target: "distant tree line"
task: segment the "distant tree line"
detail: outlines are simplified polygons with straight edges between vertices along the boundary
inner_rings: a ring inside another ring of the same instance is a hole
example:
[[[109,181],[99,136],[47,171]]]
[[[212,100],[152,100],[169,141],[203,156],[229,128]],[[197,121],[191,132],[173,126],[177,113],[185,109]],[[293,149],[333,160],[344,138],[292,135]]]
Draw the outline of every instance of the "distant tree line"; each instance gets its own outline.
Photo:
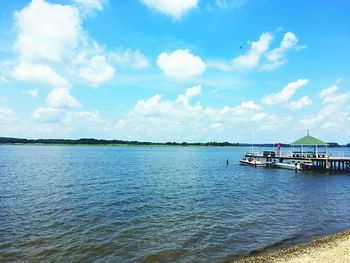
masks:
[[[79,145],[83,144],[90,145],[119,145],[117,144],[126,145],[130,145],[128,144],[137,145],[155,145],[158,143],[144,142],[133,141],[113,140],[96,139],[92,138],[70,139],[28,139],[16,138],[0,137],[0,144],[60,144]]]
[[[218,146],[222,147],[229,146],[243,146],[247,147],[253,145],[246,143],[241,143],[219,142],[196,143],[182,142],[168,142],[164,143],[146,142],[135,141],[113,140],[96,139],[92,138],[70,139],[26,139],[20,138],[0,137],[0,144],[46,144],[69,145],[129,145],[150,146],[154,145],[155,146],[159,145],[172,146]],[[263,147],[273,147],[278,145],[276,144],[255,144],[252,146]],[[328,143],[330,147],[342,147],[337,143],[331,142],[333,143]],[[290,144],[281,144],[281,147],[290,147]],[[350,143],[344,146],[350,147]]]
[[[28,139],[18,138],[0,137],[0,144],[57,144],[80,145],[140,145],[144,146],[153,145],[162,145],[185,146],[241,146],[237,143],[221,142],[196,143],[192,143],[184,142],[180,143],[176,142],[156,143],[155,142],[135,141],[113,140],[96,139],[92,138],[70,139]]]

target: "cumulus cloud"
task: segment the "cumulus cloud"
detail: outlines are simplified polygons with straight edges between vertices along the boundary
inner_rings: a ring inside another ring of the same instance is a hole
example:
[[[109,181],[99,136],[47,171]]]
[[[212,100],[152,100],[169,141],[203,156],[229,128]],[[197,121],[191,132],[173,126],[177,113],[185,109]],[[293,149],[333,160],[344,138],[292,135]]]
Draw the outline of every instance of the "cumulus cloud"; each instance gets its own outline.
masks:
[[[5,124],[6,124],[14,120],[15,120],[16,116],[13,110],[10,109],[6,107],[0,107],[0,123]]]
[[[15,14],[15,26],[18,33],[17,38],[13,47],[18,56],[18,61],[11,73],[12,77],[18,80],[44,84],[52,88],[46,99],[46,105],[37,108],[32,114],[31,121],[43,123],[30,130],[43,133],[53,133],[59,129],[62,133],[69,131],[74,121],[78,123],[83,119],[87,122],[97,116],[96,112],[91,113],[90,118],[86,117],[89,112],[81,112],[76,109],[82,105],[71,93],[72,83],[68,80],[70,76],[78,76],[93,86],[97,86],[113,78],[115,70],[107,61],[104,49],[90,37],[82,28],[82,17],[94,11],[102,11],[104,0],[74,0],[72,4],[56,4],[41,0],[32,0],[29,4]],[[34,98],[38,96],[39,89],[33,89],[22,92]]]
[[[68,116],[73,116],[77,112],[76,108],[81,106],[80,102],[71,95],[71,84],[66,77],[67,73],[80,77],[93,86],[97,86],[113,78],[115,70],[106,60],[103,48],[96,43],[82,28],[82,16],[90,12],[103,10],[103,1],[93,0],[76,0],[74,5],[53,4],[42,0],[34,0],[15,14],[15,25],[18,32],[18,36],[13,48],[18,54],[19,62],[12,71],[12,76],[18,80],[39,83],[53,87],[46,98],[46,105],[38,108],[32,113],[32,120],[42,123],[51,123],[36,127],[42,131],[52,132],[58,129],[50,124],[65,121]],[[37,98],[38,89],[24,90],[24,93]],[[69,130],[69,126],[65,126],[65,131]]]
[[[105,0],[74,0],[74,1],[82,11],[86,14],[90,14],[96,11],[102,11]]]
[[[304,96],[302,97],[298,100],[292,101],[289,103],[288,108],[293,109],[291,110],[296,110],[300,109],[304,107],[312,104],[312,100],[307,96]]]
[[[203,107],[198,99],[194,100],[201,94],[201,86],[195,86],[188,89],[183,93],[178,95],[174,100],[166,100],[159,93],[147,99],[139,100],[131,111],[123,118],[116,123],[115,127],[121,134],[126,133],[130,136],[134,136],[142,131],[142,137],[146,139],[152,139],[157,138],[166,140],[171,138],[174,140],[178,139],[197,140],[205,136],[211,136],[214,130],[219,132],[231,129],[235,125],[245,125],[241,123],[259,122],[268,117],[268,114],[261,111],[261,107],[252,101],[244,101],[240,104],[235,106],[213,107]]]
[[[289,101],[298,89],[304,86],[308,83],[308,79],[298,79],[297,81],[289,83],[279,92],[278,93],[274,93],[264,96],[262,102],[267,105],[273,105],[278,104]]]
[[[181,81],[187,80],[200,75],[206,70],[206,65],[199,56],[196,56],[190,53],[188,49],[180,49],[172,52],[173,53],[168,53],[164,52],[159,55],[157,59],[157,63],[158,65],[165,75],[173,79]]]
[[[129,67],[136,69],[143,69],[148,67],[149,66],[149,62],[143,53],[142,54],[139,50],[135,50],[127,49],[126,51],[122,52],[116,52],[111,54],[111,58],[117,65]]]
[[[198,3],[198,0],[178,0],[174,1],[164,0],[142,0],[142,2],[148,6],[150,8],[154,9],[158,11],[174,18],[175,19],[179,19],[184,15],[190,10],[197,7]]]
[[[288,51],[296,47],[298,40],[294,33],[290,32],[286,32],[283,39],[281,42],[279,47],[272,50],[266,54],[266,59],[265,63],[261,65],[261,69],[264,70],[272,70],[286,63],[287,59],[286,60],[286,55]]]
[[[79,69],[79,76],[87,81],[94,86],[97,86],[103,83],[107,82],[113,78],[115,71],[113,67],[109,65],[106,61],[105,56],[101,55],[96,55],[98,56],[93,56],[86,64]]]
[[[332,139],[335,130],[341,132],[348,129],[348,124],[350,121],[350,109],[349,105],[350,97],[350,93],[338,92],[338,86],[333,85],[320,91],[320,96],[323,100],[323,104],[321,110],[317,113],[312,115],[306,116],[300,120],[301,127],[310,128],[315,127],[323,129],[324,133],[328,135]],[[330,128],[332,128],[331,132],[328,132]]]
[[[47,102],[50,107],[59,108],[70,108],[80,106],[80,104],[70,93],[70,83],[65,79],[57,73],[50,67],[46,65],[26,63],[22,62],[18,64],[12,73],[13,77],[20,80],[29,81],[40,83],[47,84],[53,87],[53,90],[49,94],[47,98]],[[27,93],[36,98],[38,91],[36,90],[32,90]]]
[[[321,91],[319,95],[320,95],[320,97],[327,100],[327,98],[332,97],[332,93],[333,94],[338,90],[338,86],[334,85],[331,86],[322,90]]]
[[[91,111],[93,112],[85,111],[76,111],[72,112],[68,112],[63,120],[63,122],[69,123],[76,122],[79,120],[81,122],[85,122],[98,124],[102,124],[102,123],[106,124],[106,120],[103,119],[100,115],[99,111]],[[101,129],[103,129],[103,126],[100,126]]]
[[[102,119],[98,111],[91,111],[93,112],[85,111],[68,111],[64,109],[60,109],[49,107],[41,107],[37,109],[32,113],[32,119],[44,123],[54,123],[59,124],[63,126],[69,124],[69,125],[64,127],[67,128],[72,124],[82,123],[89,124],[97,124],[106,123],[106,121]],[[102,129],[104,128],[101,126],[99,127]]]
[[[48,107],[42,107],[35,110],[32,114],[31,120],[35,122],[34,126],[29,130],[35,132],[35,136],[45,134],[46,136],[59,137],[70,137],[76,133],[77,131],[82,130],[85,135],[93,137],[97,130],[99,135],[100,133],[106,131],[112,131],[112,125],[110,121],[103,119],[100,115],[98,111],[70,111],[66,109],[60,109]]]
[[[50,66],[43,64],[36,64],[24,62],[20,62],[15,68],[12,72],[12,76],[16,79],[24,81],[36,82],[50,85],[54,87],[69,87],[69,82],[53,70]]]
[[[185,93],[186,94],[179,94],[176,101],[181,102],[185,104],[189,104],[188,103],[191,98],[196,96],[200,94],[201,92],[201,87],[200,85],[189,88],[188,88]]]
[[[322,90],[321,89],[320,96],[325,104],[334,105],[336,104],[340,105],[347,101],[349,98],[350,94],[348,93],[337,93],[338,87],[339,86],[334,85],[330,87]]]
[[[18,37],[14,46],[15,50],[20,54],[20,59],[29,62],[40,62],[44,61],[61,62],[66,58],[72,55],[73,50],[77,47],[79,39],[82,33],[80,22],[80,16],[78,11],[75,7],[67,5],[52,4],[42,0],[33,0],[30,4],[20,11],[15,13],[15,22],[18,33]]]
[[[81,77],[96,86],[112,79],[114,72],[114,68],[107,62],[103,53],[103,49],[92,39],[90,39],[88,35],[82,28],[81,14],[76,6],[70,5],[53,4],[42,0],[32,0],[31,3],[15,14],[16,27],[18,32],[18,36],[14,48],[19,55],[20,62],[14,71],[16,79],[35,81],[43,83],[48,81],[47,72],[51,79],[56,72],[70,72]],[[102,1],[94,0],[79,0],[74,1],[81,6],[97,9],[102,9]],[[34,72],[36,77],[24,76],[25,72]],[[36,68],[29,70],[33,64]],[[43,74],[35,74],[41,70]]]
[[[49,94],[47,98],[47,103],[49,107],[54,108],[70,108],[79,107],[80,103],[71,95],[69,89],[67,88],[54,88]]]
[[[257,67],[259,64],[261,57],[269,48],[270,43],[273,37],[270,33],[263,33],[257,41],[251,43],[251,46],[247,53],[238,57],[234,59],[233,60],[233,68],[239,70],[250,70]]]
[[[18,64],[12,73],[12,74],[16,79],[41,83],[50,85],[54,88],[49,94],[47,98],[47,103],[50,110],[45,112],[40,107],[40,114],[42,115],[48,113],[50,118],[54,109],[67,108],[71,108],[80,106],[80,104],[70,93],[70,83],[53,70],[52,68],[46,65],[25,63],[23,62]],[[33,97],[37,97],[38,91],[37,89],[32,89],[25,92]]]
[[[245,109],[256,110],[260,110],[261,108],[261,106],[257,104],[253,101],[244,101],[241,103],[241,107]]]
[[[246,53],[232,59],[232,61],[228,62],[216,60],[209,61],[207,66],[219,69],[225,71],[240,71],[244,72],[252,70],[256,70],[269,71],[277,68],[281,66],[287,62],[287,53],[291,50],[301,48],[297,46],[298,40],[295,34],[291,32],[285,33],[283,38],[278,48],[270,49],[274,36],[270,33],[266,32],[260,35],[257,41],[250,42],[250,47]]]
[[[37,121],[50,123],[51,122],[55,123],[61,120],[63,115],[63,111],[60,109],[49,107],[38,107],[32,114],[32,118]]]

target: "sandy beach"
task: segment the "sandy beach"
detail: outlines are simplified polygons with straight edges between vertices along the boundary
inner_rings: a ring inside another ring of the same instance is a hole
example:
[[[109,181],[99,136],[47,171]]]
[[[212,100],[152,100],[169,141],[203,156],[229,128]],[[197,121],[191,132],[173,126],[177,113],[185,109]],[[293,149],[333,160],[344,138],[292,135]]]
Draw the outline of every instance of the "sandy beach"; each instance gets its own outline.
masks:
[[[317,239],[309,243],[297,245],[292,247],[261,255],[248,257],[243,258],[239,260],[232,262],[247,263],[257,263],[264,262],[283,263],[287,262],[294,263],[318,262],[337,263],[350,262],[350,230],[348,230],[343,232],[329,236]]]

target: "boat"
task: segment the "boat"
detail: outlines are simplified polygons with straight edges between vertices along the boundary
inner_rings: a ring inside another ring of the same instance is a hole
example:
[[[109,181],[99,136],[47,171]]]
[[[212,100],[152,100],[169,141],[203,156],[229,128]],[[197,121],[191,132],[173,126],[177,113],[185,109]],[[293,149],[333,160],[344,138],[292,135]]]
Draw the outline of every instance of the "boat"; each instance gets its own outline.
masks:
[[[304,168],[303,169],[303,164],[299,162],[289,162],[285,163],[281,162],[274,162],[273,165],[274,167],[283,169],[296,170],[303,170]]]
[[[245,156],[240,160],[240,164],[245,165],[247,165],[257,167],[261,167],[265,165],[265,164],[257,159],[250,157]]]
[[[261,162],[258,158],[253,157],[250,155],[254,155],[255,151],[254,153],[253,135],[254,135],[252,130],[252,141],[251,152],[246,153],[242,159],[240,160],[240,164],[245,165],[253,166],[256,167],[260,167],[265,166],[265,163]]]

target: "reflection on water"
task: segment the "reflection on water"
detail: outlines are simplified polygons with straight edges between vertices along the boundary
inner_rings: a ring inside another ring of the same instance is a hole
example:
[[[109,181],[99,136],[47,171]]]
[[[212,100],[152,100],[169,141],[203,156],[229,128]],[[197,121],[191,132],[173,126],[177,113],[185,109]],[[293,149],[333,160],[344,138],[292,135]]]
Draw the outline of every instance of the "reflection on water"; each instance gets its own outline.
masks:
[[[334,232],[350,226],[350,177],[339,174],[333,176],[311,173],[297,173],[293,171],[239,166],[238,161],[246,148],[186,147],[132,147],[66,146],[0,146],[0,261],[74,261],[153,262],[157,261],[206,262],[219,262],[260,249],[290,244],[307,240],[316,235]],[[229,166],[225,164],[229,157]]]

